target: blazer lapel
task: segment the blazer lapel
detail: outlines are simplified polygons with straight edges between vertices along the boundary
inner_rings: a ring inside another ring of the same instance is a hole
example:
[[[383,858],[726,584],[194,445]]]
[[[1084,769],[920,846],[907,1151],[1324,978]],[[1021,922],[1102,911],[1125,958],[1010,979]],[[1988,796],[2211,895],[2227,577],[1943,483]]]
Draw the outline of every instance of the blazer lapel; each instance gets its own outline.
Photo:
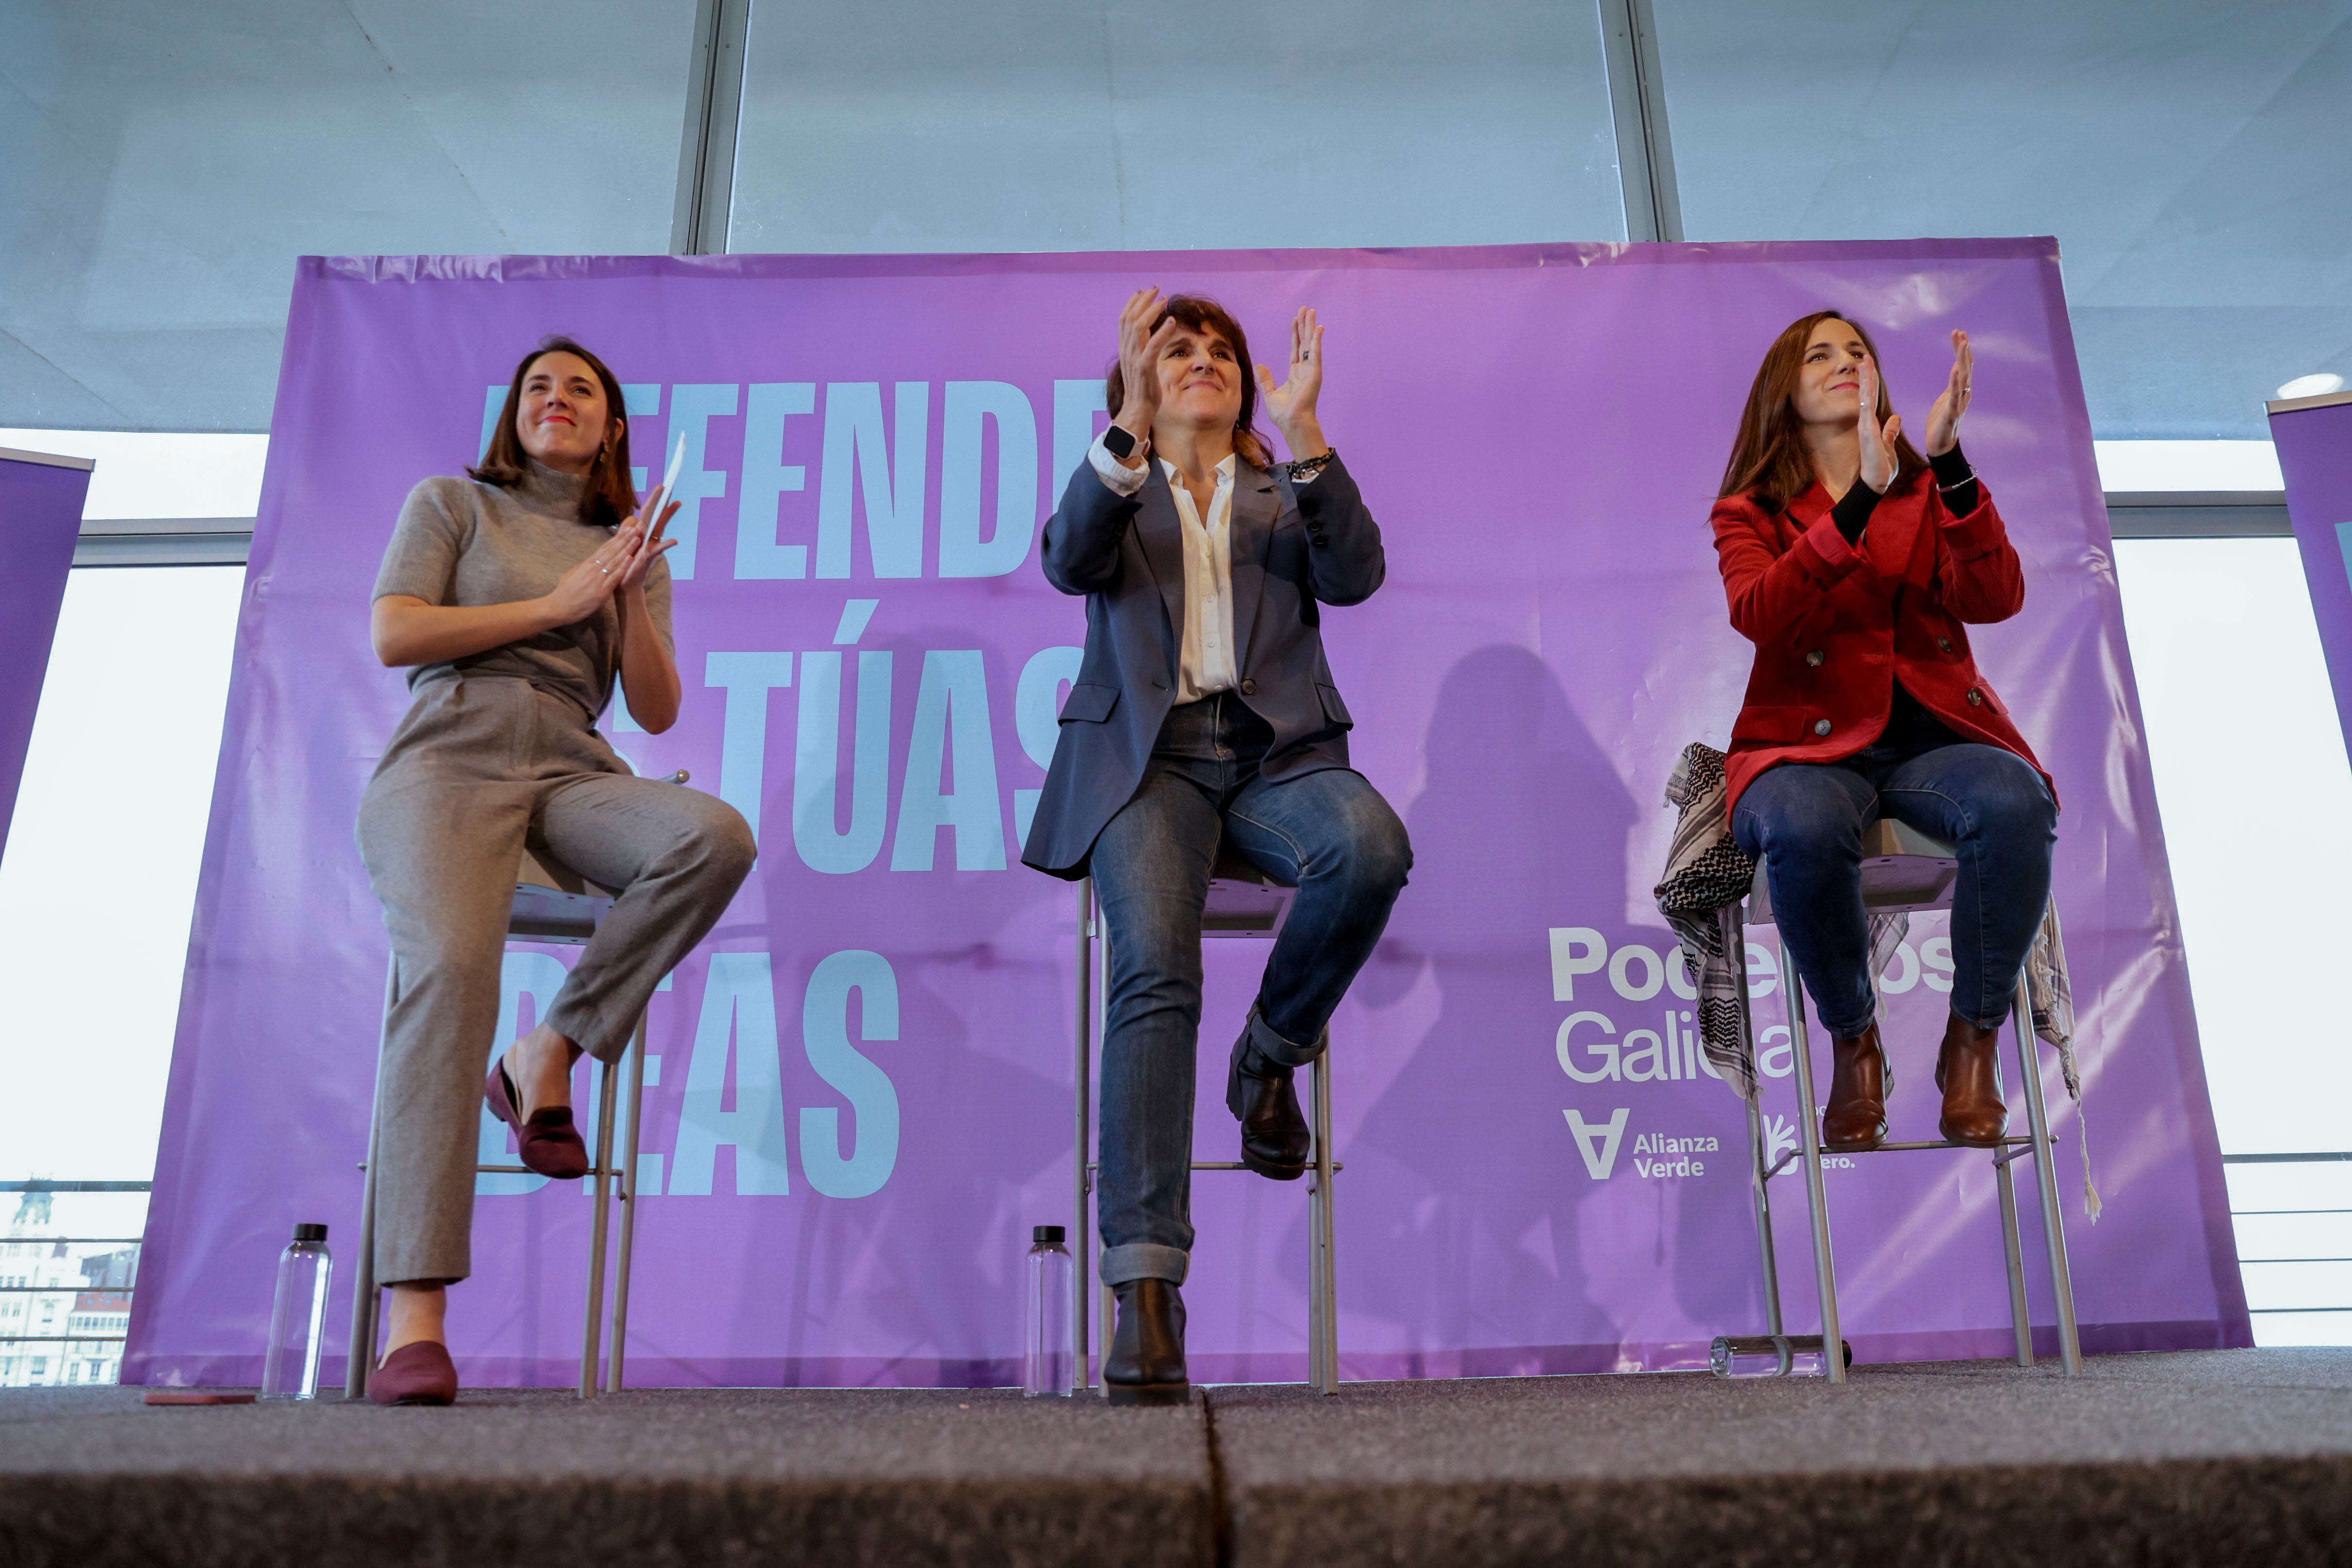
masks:
[[[1832,510],[1832,504],[1825,488],[1816,481],[1812,486],[1789,501],[1783,510],[1782,525],[1784,531],[1783,550],[1792,547],[1798,539]]]
[[[1143,488],[1134,531],[1142,553],[1160,594],[1169,622],[1170,679],[1172,686],[1177,671],[1186,605],[1184,558],[1180,518],[1169,482],[1158,459],[1150,459],[1150,474]]]
[[[1235,640],[1239,653],[1235,674],[1246,673],[1253,635],[1261,603],[1272,534],[1278,513],[1280,495],[1274,475],[1237,460],[1229,525],[1229,547]]]

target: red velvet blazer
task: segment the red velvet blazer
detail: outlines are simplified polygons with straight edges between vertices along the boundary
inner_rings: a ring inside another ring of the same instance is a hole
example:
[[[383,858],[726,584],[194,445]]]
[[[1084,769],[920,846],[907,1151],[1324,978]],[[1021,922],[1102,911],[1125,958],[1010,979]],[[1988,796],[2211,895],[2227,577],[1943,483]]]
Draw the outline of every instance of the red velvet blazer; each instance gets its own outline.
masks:
[[[2049,777],[2011,721],[2008,710],[1974,665],[1964,625],[1999,622],[2018,614],[2025,597],[2021,564],[1986,486],[1974,510],[1956,519],[1945,507],[1929,471],[1922,471],[1878,501],[1858,547],[1849,547],[1831,519],[1832,499],[1818,483],[1774,515],[1746,495],[1717,500],[1711,517],[1733,626],[1757,646],[1752,673],[1727,754],[1727,808],[1757,776],[1780,762],[1828,763],[1853,755],[1880,735],[1890,716],[1895,679],[1948,726],[1966,738],[2007,749]]]

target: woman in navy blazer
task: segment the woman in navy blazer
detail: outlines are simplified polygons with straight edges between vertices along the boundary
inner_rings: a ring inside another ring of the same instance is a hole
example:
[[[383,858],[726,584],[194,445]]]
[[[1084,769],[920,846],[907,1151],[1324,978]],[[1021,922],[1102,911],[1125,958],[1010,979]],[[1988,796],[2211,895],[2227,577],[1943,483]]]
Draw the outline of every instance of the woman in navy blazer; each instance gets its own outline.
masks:
[[[1711,518],[1733,626],[1756,645],[1754,667],[1725,763],[1734,833],[1744,852],[1766,862],[1774,909],[1801,975],[1832,1040],[1833,1070],[1822,1141],[1830,1151],[1872,1150],[1885,1141],[1891,1074],[1877,1025],[1860,885],[1862,832],[1878,816],[1893,816],[1957,846],[1959,862],[1951,915],[1952,1003],[1936,1068],[1942,1135],[1958,1143],[1993,1145],[2007,1131],[1994,1044],[2048,894],[2057,808],[2053,786],[1973,661],[1966,626],[2005,620],[2023,607],[2024,579],[1998,510],[1957,444],[1973,381],[1967,334],[1954,331],[1951,375],[1927,416],[1925,458],[1906,438],[1883,386],[1869,334],[1841,314],[1823,310],[1794,321],[1773,344],[1756,377]]]
[[[1097,1194],[1104,1275],[1119,1305],[1103,1377],[1112,1403],[1178,1403],[1189,1397],[1181,1294],[1193,1235],[1188,1214],[1195,1055],[1202,1008],[1201,926],[1213,867],[1223,841],[1298,891],[1228,1062],[1227,1105],[1240,1122],[1242,1163],[1276,1180],[1303,1174],[1311,1140],[1291,1080],[1327,1048],[1328,1018],[1377,942],[1412,862],[1404,826],[1372,785],[1348,764],[1350,721],[1319,641],[1321,607],[1362,602],[1386,574],[1379,529],[1318,424],[1324,331],[1310,309],[1294,318],[1286,378],[1251,365],[1241,324],[1211,300],[1140,289],[1128,300],[1105,399],[1113,423],[1076,468],[1044,535],[1043,570],[1055,588],[1087,597],[1087,643],[1023,857],[1055,876],[1092,876],[1109,933]],[[1262,400],[1294,458],[1278,466],[1253,425]]]

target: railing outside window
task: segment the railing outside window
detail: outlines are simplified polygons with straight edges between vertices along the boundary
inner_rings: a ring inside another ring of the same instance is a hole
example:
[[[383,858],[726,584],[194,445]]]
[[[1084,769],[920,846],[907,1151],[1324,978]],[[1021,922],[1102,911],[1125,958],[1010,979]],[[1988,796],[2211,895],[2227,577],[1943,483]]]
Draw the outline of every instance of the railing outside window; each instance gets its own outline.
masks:
[[[2242,1278],[2259,1345],[2352,1343],[2352,1151],[2224,1155]]]
[[[141,1237],[63,1235],[50,1222],[50,1193],[146,1193],[150,1182],[0,1181],[0,1192],[22,1194],[6,1233],[0,1236],[0,1387],[108,1384],[117,1383],[142,1246]]]

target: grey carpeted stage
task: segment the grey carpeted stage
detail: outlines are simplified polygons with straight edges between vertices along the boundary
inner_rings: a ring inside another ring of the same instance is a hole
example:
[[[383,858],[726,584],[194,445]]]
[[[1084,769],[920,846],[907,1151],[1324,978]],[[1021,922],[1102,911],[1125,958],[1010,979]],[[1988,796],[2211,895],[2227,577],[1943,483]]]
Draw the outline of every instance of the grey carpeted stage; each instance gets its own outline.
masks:
[[[1110,1410],[1097,1401],[1030,1403],[1006,1392],[644,1392],[583,1404],[550,1392],[470,1391],[455,1411],[310,1406],[144,1407],[138,1389],[0,1391],[0,1563],[26,1568],[165,1564],[628,1568],[632,1565],[867,1564],[1354,1565],[1832,1563],[2203,1564],[2352,1563],[2352,1350],[2267,1350],[2095,1358],[2082,1381],[1994,1363],[1858,1369],[1851,1387],[1663,1375],[1353,1384],[1328,1401],[1295,1386],[1210,1388],[1184,1410]]]

